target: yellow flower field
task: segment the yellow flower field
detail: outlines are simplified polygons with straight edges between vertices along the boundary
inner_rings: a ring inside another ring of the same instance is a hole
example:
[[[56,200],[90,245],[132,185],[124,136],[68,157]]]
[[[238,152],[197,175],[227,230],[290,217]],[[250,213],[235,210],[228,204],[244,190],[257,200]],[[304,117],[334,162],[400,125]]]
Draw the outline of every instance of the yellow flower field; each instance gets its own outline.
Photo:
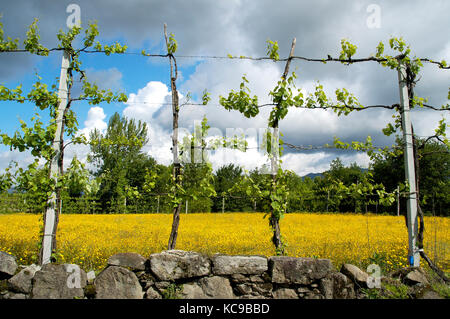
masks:
[[[330,258],[337,268],[344,262],[350,262],[363,267],[374,262],[381,265],[383,270],[391,270],[406,266],[407,244],[407,231],[403,217],[347,214],[287,214],[281,221],[281,231],[286,242],[288,256]],[[104,267],[109,256],[119,252],[136,252],[146,256],[166,249],[171,227],[172,216],[167,214],[129,214],[125,215],[61,215],[57,236],[58,244],[57,261],[78,264],[85,270],[98,270]],[[177,249],[192,250],[208,254],[220,253],[233,254],[256,254],[270,256],[275,254],[271,241],[271,234],[267,219],[263,219],[263,213],[233,213],[217,214],[182,214],[177,243]],[[28,264],[34,262],[38,251],[40,216],[25,214],[0,214],[0,250],[16,255],[20,264]],[[429,256],[448,272],[450,270],[449,235],[450,218],[425,217],[425,249]]]

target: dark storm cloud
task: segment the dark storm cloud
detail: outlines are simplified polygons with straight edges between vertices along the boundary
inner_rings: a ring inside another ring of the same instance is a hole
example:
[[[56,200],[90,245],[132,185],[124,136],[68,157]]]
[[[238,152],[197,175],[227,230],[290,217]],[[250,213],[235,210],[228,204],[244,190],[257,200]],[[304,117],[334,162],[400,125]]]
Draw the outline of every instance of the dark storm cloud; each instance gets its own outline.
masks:
[[[0,60],[0,83],[4,83],[5,80],[20,80],[24,73],[28,71],[33,67],[34,63],[34,59],[29,56],[24,55],[20,55],[13,53],[2,53]]]
[[[450,41],[448,37],[450,2],[446,0],[413,0],[391,1],[374,0],[342,1],[325,0],[317,1],[281,1],[257,0],[216,1],[200,0],[120,1],[116,0],[80,1],[19,1],[2,2],[0,10],[3,14],[2,20],[7,35],[24,37],[26,28],[35,17],[39,18],[40,33],[44,43],[49,46],[57,44],[55,34],[58,29],[65,29],[67,4],[76,3],[81,7],[81,17],[84,27],[89,20],[98,20],[101,37],[106,40],[120,37],[134,51],[146,47],[154,50],[163,40],[163,23],[167,23],[170,31],[174,33],[179,44],[177,53],[181,55],[232,55],[265,56],[267,39],[278,41],[282,58],[287,55],[293,38],[297,39],[295,55],[324,59],[328,54],[339,57],[341,39],[346,38],[358,46],[357,57],[366,57],[374,53],[378,42],[383,41],[387,49],[390,36],[403,36],[416,56],[450,60]],[[396,72],[374,63],[357,64],[348,66],[335,63],[320,64],[294,61],[291,67],[298,75],[297,83],[299,87],[309,87],[318,79],[331,94],[337,88],[345,87],[355,94],[364,105],[398,103],[399,96]],[[338,120],[330,116],[290,113],[280,124],[287,141],[297,145],[319,145],[330,142],[335,134],[345,140],[363,140],[370,134],[376,144],[391,144],[393,140],[382,135],[381,130],[391,120],[391,112],[375,110],[359,112]],[[252,82],[274,81],[273,77],[268,76],[268,71],[281,74],[284,64],[279,63],[257,67],[220,64],[213,60],[210,66],[202,62],[194,75],[186,78],[185,85],[181,84],[180,88],[198,95],[206,88],[212,91],[216,105],[218,95],[226,93],[237,86],[241,75],[255,70],[262,76]],[[447,94],[450,81],[449,71],[426,65],[416,89],[418,95],[430,98],[430,104],[439,106],[447,102]],[[1,55],[0,60],[0,76],[2,81],[13,74],[17,77],[36,63],[30,56],[12,57]],[[213,112],[207,113],[211,125],[223,129],[233,122],[242,127],[246,125],[258,127],[267,125],[260,119],[249,121],[234,114],[227,114],[213,108]],[[418,131],[428,132],[442,114],[435,116],[423,111],[414,117]],[[368,5],[379,5],[381,15],[380,28],[369,28],[366,22],[372,12],[367,12]],[[170,114],[162,110],[156,115],[164,129],[170,130]],[[260,99],[267,98],[267,85],[252,83],[256,85]],[[184,113],[181,121],[187,123],[197,116],[193,113]],[[179,59],[180,64],[194,62],[188,59]]]
[[[65,13],[67,6],[72,3],[78,4],[81,9],[81,19],[84,27],[90,21],[98,21],[102,37],[111,37],[115,38],[119,35],[124,37],[131,46],[141,45],[146,40],[158,41],[162,38],[163,23],[168,23],[170,32],[174,32],[181,43],[180,52],[187,53],[200,50],[206,45],[212,47],[219,44],[224,35],[230,31],[233,18],[239,14],[234,8],[239,7],[232,1],[184,1],[180,0],[168,1],[120,1],[108,0],[86,1],[56,1],[48,0],[34,1],[19,0],[2,4],[0,10],[3,14],[3,23],[12,36],[23,36],[27,26],[31,23],[34,18],[39,18],[39,25],[44,43],[56,42],[55,31],[61,29],[66,29],[66,20],[69,13]]]

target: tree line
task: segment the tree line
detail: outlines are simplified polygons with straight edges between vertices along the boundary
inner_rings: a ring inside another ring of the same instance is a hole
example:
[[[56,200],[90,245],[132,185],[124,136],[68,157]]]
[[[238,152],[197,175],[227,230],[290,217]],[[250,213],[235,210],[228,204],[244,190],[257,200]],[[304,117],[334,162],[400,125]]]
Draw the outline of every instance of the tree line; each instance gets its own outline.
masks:
[[[90,133],[90,150],[87,160],[90,169],[75,156],[66,170],[64,188],[62,192],[65,213],[170,213],[172,208],[169,197],[173,166],[160,164],[149,155],[142,152],[143,146],[150,142],[147,135],[147,123],[125,118],[116,113],[110,119],[105,134],[96,129]],[[300,176],[294,173],[288,174],[287,181],[288,194],[286,212],[342,212],[397,214],[397,201],[382,202],[376,190],[377,185],[389,193],[400,193],[396,198],[400,199],[400,213],[404,215],[406,198],[401,193],[404,188],[404,163],[402,154],[389,153],[378,156],[372,160],[368,169],[364,169],[355,163],[345,166],[339,156],[332,161],[328,170],[314,176]],[[186,195],[183,204],[186,212],[264,212],[264,201],[258,200],[242,186],[245,176],[251,178],[255,184],[263,187],[271,176],[258,167],[246,173],[244,168],[232,163],[218,168],[215,172],[205,163],[188,163],[183,166],[183,188],[192,192],[191,196]],[[421,203],[425,213],[438,216],[449,216],[450,188],[449,152],[442,143],[419,140],[421,146],[419,150]],[[27,212],[42,213],[47,201],[48,184],[42,182],[49,173],[47,167],[32,166],[24,169],[12,162],[4,174],[0,175],[3,204],[9,207],[25,207]],[[203,192],[200,184],[206,175],[212,191]],[[396,144],[401,149],[401,139],[397,139]]]

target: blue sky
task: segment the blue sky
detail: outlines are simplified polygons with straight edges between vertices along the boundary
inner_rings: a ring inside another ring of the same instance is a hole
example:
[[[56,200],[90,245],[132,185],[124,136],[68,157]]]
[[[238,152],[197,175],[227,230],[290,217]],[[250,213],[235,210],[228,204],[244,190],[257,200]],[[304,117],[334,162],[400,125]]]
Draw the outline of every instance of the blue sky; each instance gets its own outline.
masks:
[[[169,32],[173,32],[178,42],[178,55],[227,55],[265,56],[266,52],[266,39],[278,41],[282,58],[287,55],[293,37],[297,39],[296,55],[318,58],[339,55],[341,38],[346,38],[358,46],[358,57],[369,56],[381,40],[386,44],[390,36],[403,36],[417,56],[450,61],[450,41],[448,37],[450,3],[444,0],[426,1],[377,1],[361,0],[341,2],[326,0],[306,2],[284,0],[280,2],[243,0],[215,1],[194,0],[113,2],[104,0],[92,1],[36,1],[19,0],[12,2],[3,2],[0,7],[5,34],[23,39],[28,25],[37,17],[42,41],[48,47],[55,47],[57,29],[66,29],[67,5],[74,2],[80,6],[83,27],[91,20],[98,20],[101,42],[111,44],[118,41],[129,46],[129,52],[164,53],[163,23],[167,23]],[[93,108],[85,102],[76,102],[72,109],[77,113],[80,130],[87,132],[93,128],[104,129],[110,116],[117,112],[128,117],[146,121],[149,126],[150,143],[143,150],[164,164],[170,163],[171,110],[167,104],[170,100],[169,67],[167,59],[144,57],[138,54],[122,55],[83,54],[82,60],[89,79],[97,82],[101,86],[124,92],[130,97],[127,104],[103,104]],[[246,74],[253,94],[257,95],[261,104],[270,102],[267,94],[274,86],[282,74],[284,63],[179,58],[178,62],[180,74],[177,83],[180,94],[184,96],[189,92],[196,98],[206,89],[211,92],[212,102],[206,107],[187,106],[181,109],[180,126],[189,129],[206,114],[210,125],[223,133],[226,128],[266,128],[268,110],[263,110],[255,119],[247,119],[235,111],[229,112],[218,106],[219,95],[227,95],[231,89],[238,89],[242,75]],[[377,145],[391,145],[394,139],[383,136],[381,129],[391,120],[392,112],[385,110],[360,111],[347,117],[337,117],[333,112],[295,109],[279,124],[286,141],[296,145],[321,145],[332,142],[335,135],[347,141],[365,139],[369,134]],[[363,104],[393,104],[399,101],[396,73],[373,63],[348,66],[333,64],[324,65],[293,61],[291,67],[298,75],[296,86],[310,92],[317,80],[324,85],[326,92],[333,93],[335,89],[344,87],[358,96]],[[0,83],[12,88],[22,83],[25,93],[35,80],[36,71],[51,86],[60,73],[61,53],[52,53],[45,58],[21,54],[0,54]],[[348,164],[354,162],[366,167],[369,163],[368,157],[361,153],[324,150],[305,152],[286,151],[283,166],[302,175],[326,170],[333,159],[339,156]],[[450,72],[426,64],[416,89],[418,95],[430,98],[430,104],[438,106],[448,102],[447,95],[450,79]],[[0,131],[12,134],[19,126],[18,117],[27,120],[35,113],[34,105],[1,102]],[[214,168],[232,161],[249,169],[262,165],[264,156],[256,152],[230,154],[218,152],[212,158]],[[412,114],[415,131],[421,136],[431,135],[442,116],[448,121],[448,113],[420,110]],[[25,164],[31,160],[29,155],[12,152],[0,145],[0,169],[4,169],[12,159]],[[87,147],[68,148],[66,164],[74,154],[86,159]],[[379,26],[370,25],[370,6],[375,4],[379,10]]]
[[[137,91],[151,81],[159,81],[170,87],[169,63],[166,58],[146,57],[139,54],[139,49],[129,48],[126,55],[118,54],[106,55],[101,53],[91,54],[82,54],[81,58],[83,69],[87,71],[89,81],[97,84],[101,88],[110,89],[114,92],[122,92],[128,95]],[[38,80],[38,75],[43,79],[39,80],[49,86],[53,84],[59,85],[58,79],[60,71],[62,52],[51,52],[49,57],[32,57],[36,60],[31,72],[27,72],[19,76],[0,83],[12,89],[21,84],[25,95],[31,89],[33,84]],[[2,101],[1,132],[13,135],[15,131],[19,129],[19,119],[29,123],[32,116],[38,113],[44,122],[49,120],[48,112],[39,110],[33,103],[26,102],[22,103]],[[86,101],[75,101],[71,108],[76,112],[80,129],[87,118],[89,110],[92,106]],[[110,104],[103,103],[99,105],[105,110],[106,117],[103,121],[108,122],[110,117],[116,112],[122,113],[127,104],[114,102]],[[197,63],[180,64],[178,85],[182,85],[185,78],[189,77],[193,72]],[[97,40],[104,44],[111,44],[115,42],[126,43],[123,38],[105,40],[98,37]],[[165,53],[161,42],[158,47],[152,46],[151,53]],[[79,88],[74,88],[72,98],[80,94]],[[8,150],[8,146],[0,145],[1,150]],[[116,76],[112,79],[107,77],[112,74]],[[29,53],[16,53],[27,55]],[[75,79],[79,80],[79,74]]]
[[[107,56],[99,53],[97,54],[83,54],[81,59],[82,61],[83,69],[93,72],[115,69],[120,73],[120,78],[115,81],[113,89],[117,92],[123,92],[127,94],[134,92],[143,87],[150,81],[160,81],[169,85],[168,63],[166,59],[158,59],[159,61],[152,62],[146,57],[139,55],[114,55]],[[46,85],[58,84],[58,79],[60,72],[62,53],[58,51],[52,52],[48,58],[37,58],[36,63],[31,71],[26,73],[18,79],[1,82],[5,86],[12,88],[22,83],[23,90],[26,94],[37,80],[36,73],[42,78],[41,82],[48,84]],[[12,135],[18,126],[18,122],[12,119],[19,117],[23,120],[28,121],[36,110],[47,119],[45,112],[38,110],[32,103],[24,102],[26,103],[6,102],[2,102],[2,115],[1,130]],[[86,119],[88,110],[90,106],[87,102],[81,101],[74,102],[73,109],[77,112],[79,124],[82,124]],[[110,106],[103,102],[102,106],[109,111],[107,121],[114,111],[121,112],[124,107],[123,103],[112,103]],[[100,87],[106,88],[102,82],[103,79],[98,79],[94,77],[93,82],[97,83]],[[186,73],[192,72],[192,67],[181,68],[181,72]],[[101,43],[109,44],[111,41]],[[17,53],[26,55],[28,53]]]

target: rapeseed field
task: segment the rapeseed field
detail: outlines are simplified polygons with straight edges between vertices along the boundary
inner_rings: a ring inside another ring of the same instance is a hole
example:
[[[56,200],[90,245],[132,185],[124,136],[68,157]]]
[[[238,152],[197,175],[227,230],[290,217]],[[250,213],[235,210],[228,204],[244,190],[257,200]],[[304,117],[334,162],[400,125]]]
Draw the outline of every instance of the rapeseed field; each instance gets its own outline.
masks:
[[[299,257],[330,258],[337,269],[347,261],[363,268],[372,263],[380,265],[385,272],[407,266],[407,232],[404,217],[348,214],[309,214],[298,213],[285,215],[281,222],[281,229],[288,255]],[[147,257],[152,253],[159,252],[166,248],[171,228],[172,216],[168,214],[159,214],[89,215],[61,214],[57,237],[57,261],[63,263],[76,263],[87,271],[102,269],[106,264],[108,257],[119,252],[135,252]],[[196,251],[210,255],[215,253],[260,255],[271,256],[276,254],[270,240],[272,235],[263,213],[211,213],[209,214],[182,214],[177,243],[177,249]],[[16,256],[20,264],[30,264],[37,261],[40,226],[42,222],[41,216],[26,214],[0,214],[0,251],[5,251]],[[430,257],[448,272],[450,268],[450,218],[425,217],[425,248]]]

